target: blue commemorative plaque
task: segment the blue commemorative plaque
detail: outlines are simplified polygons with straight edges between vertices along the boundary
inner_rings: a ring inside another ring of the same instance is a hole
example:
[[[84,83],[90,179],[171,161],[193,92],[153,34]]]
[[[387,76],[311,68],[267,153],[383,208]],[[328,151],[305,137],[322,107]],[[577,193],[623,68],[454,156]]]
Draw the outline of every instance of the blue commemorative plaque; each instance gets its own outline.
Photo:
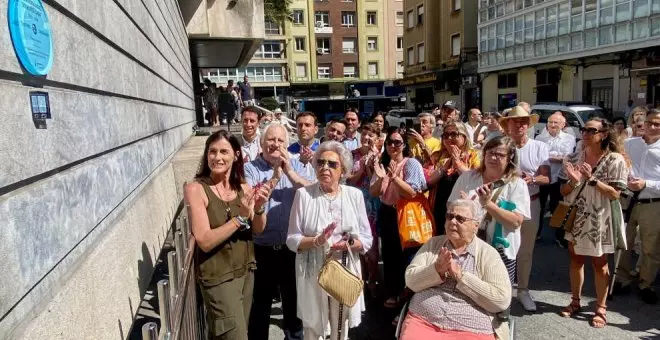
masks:
[[[49,71],[53,62],[53,49],[51,33],[51,27],[49,23],[48,17],[41,0],[9,0],[8,13],[9,29],[15,52],[21,64],[30,74],[42,76],[46,75]]]

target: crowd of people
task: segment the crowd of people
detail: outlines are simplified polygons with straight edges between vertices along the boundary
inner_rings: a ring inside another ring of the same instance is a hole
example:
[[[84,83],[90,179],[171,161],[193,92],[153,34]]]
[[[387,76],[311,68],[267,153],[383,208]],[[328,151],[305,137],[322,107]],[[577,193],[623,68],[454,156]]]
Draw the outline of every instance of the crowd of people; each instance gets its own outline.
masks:
[[[554,232],[559,246],[568,249],[571,302],[557,313],[568,318],[580,310],[585,261],[593,262],[597,300],[590,325],[599,328],[606,326],[606,302],[610,285],[608,255],[621,251],[613,293],[626,294],[637,282],[641,299],[650,305],[659,302],[653,286],[660,264],[660,232],[656,222],[660,217],[660,111],[635,108],[628,119],[641,125],[628,134],[604,118],[593,117],[581,128],[580,142],[566,130],[566,119],[560,111],[551,115],[543,132],[534,139],[527,133],[540,119],[525,102],[501,112],[482,113],[479,109],[469,109],[465,123],[453,102],[448,102],[432,111],[420,113],[418,128],[386,127],[385,113],[376,112],[362,122],[357,110],[347,109],[343,119],[334,119],[326,123],[323,137],[317,140],[318,120],[313,112],[298,112],[295,118],[298,141],[290,144],[287,126],[263,117],[260,111],[248,105],[241,110],[242,136],[235,136],[221,130],[208,137],[198,175],[184,190],[195,240],[198,281],[207,311],[209,339],[267,340],[273,299],[282,300],[283,330],[287,339],[347,339],[348,330],[359,325],[365,308],[365,293],[371,298],[384,291],[383,306],[397,311],[408,301],[410,306],[402,323],[401,339],[443,338],[452,339],[508,339],[508,327],[505,318],[515,287],[516,297],[525,310],[533,313],[537,306],[529,289],[533,252],[547,213],[560,212],[559,206],[570,206],[562,225]],[[318,276],[329,259],[334,259],[365,282],[364,291],[352,306],[344,305],[320,287]],[[404,223],[414,217],[433,232],[428,238],[402,232]],[[633,263],[632,249],[637,237],[642,244],[638,264]],[[383,274],[379,275],[379,259],[383,262]]]

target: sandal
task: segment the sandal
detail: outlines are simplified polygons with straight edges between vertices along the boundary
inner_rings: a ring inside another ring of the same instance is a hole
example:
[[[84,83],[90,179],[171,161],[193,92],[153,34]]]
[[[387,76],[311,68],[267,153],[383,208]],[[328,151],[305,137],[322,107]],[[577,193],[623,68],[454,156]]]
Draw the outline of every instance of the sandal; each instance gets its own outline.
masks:
[[[387,308],[393,309],[398,307],[399,305],[399,297],[389,297],[384,303],[384,307]]]
[[[606,314],[606,306],[602,305],[598,306],[597,307],[595,313],[591,320],[590,325],[595,328],[601,328],[605,327],[607,323]]]
[[[565,317],[571,317],[575,314],[580,312],[581,308],[580,303],[580,298],[571,297],[571,303],[567,306],[562,309],[559,313],[560,316]]]

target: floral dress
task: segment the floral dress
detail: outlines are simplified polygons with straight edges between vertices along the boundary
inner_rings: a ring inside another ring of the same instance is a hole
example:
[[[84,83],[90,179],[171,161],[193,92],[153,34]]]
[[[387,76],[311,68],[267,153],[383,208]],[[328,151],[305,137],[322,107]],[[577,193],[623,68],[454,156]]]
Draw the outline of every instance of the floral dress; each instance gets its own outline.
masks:
[[[574,243],[574,250],[577,255],[599,257],[605,254],[614,253],[616,247],[614,236],[613,219],[621,215],[621,211],[613,212],[611,201],[608,197],[598,191],[597,187],[587,185],[586,180],[583,180],[585,186],[580,195],[576,197],[581,188],[576,188],[565,198],[567,202],[575,202],[576,208],[576,217],[572,230],[565,233],[565,240]],[[594,169],[593,177],[617,189],[621,190],[626,188],[629,169],[624,158],[621,154],[612,152],[605,155],[599,165]],[[568,156],[568,161],[575,165],[582,163],[584,159],[584,152],[580,151]],[[563,180],[569,180],[563,167],[559,174],[559,178]]]

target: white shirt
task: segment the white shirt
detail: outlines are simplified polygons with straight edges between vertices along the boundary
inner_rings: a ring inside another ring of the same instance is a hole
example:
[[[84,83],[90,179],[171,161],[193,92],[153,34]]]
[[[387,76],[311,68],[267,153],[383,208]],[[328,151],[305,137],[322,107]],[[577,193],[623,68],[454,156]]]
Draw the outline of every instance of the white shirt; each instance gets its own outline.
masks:
[[[534,176],[540,166],[547,165],[549,154],[549,149],[548,145],[542,142],[531,139],[529,139],[523,147],[517,149],[518,151],[519,165],[521,172],[525,173],[530,176]],[[530,197],[539,193],[539,186],[536,184],[529,184],[528,187]]]
[[[480,126],[479,123],[474,127],[471,126],[469,122],[465,122],[464,125],[468,133],[470,140],[470,141],[474,142],[474,139],[475,133],[479,132],[477,130],[477,128]]]
[[[244,159],[244,162],[248,163],[247,162],[255,160],[257,156],[261,153],[260,136],[259,130],[257,134],[251,143],[247,141],[241,133],[241,147]]]
[[[517,177],[505,185],[497,198],[496,203],[504,200],[515,204],[514,212],[521,214],[525,220],[531,220],[530,203],[530,197],[527,186],[521,178]],[[466,192],[469,198],[477,196],[476,189],[483,185],[483,177],[477,170],[472,170],[462,174],[457,180],[447,201],[450,202],[460,198],[461,191]],[[503,227],[503,236],[510,242],[510,246],[504,249],[505,255],[510,259],[516,259],[517,253],[521,243],[520,228],[518,228],[514,231],[509,231]],[[493,219],[486,227],[489,243],[492,242],[497,222]],[[477,203],[478,209],[478,219],[481,220],[487,212]]]
[[[536,140],[546,143],[549,147],[549,157],[561,157],[563,158],[574,152],[576,145],[576,138],[570,134],[560,130],[557,136],[553,137],[545,128],[542,133],[537,136]],[[551,172],[551,183],[557,183],[559,172],[563,165],[561,162],[553,162],[549,161]]]
[[[632,163],[632,168],[631,175],[646,180],[646,186],[639,195],[639,199],[660,198],[660,140],[650,145],[645,142],[643,138],[636,137],[625,140],[625,150]]]

